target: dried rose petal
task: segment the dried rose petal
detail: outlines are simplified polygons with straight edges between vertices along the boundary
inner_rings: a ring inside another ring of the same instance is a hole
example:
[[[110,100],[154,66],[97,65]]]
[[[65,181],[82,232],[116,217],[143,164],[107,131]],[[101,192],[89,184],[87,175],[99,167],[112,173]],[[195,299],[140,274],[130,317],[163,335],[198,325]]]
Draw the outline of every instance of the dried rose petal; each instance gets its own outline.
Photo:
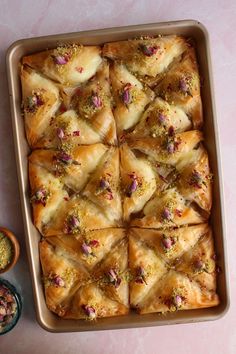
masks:
[[[194,263],[194,266],[197,270],[201,270],[204,266],[204,264],[202,260],[201,259],[197,259]]]
[[[110,186],[108,181],[103,178],[100,180],[100,182],[99,187],[103,189],[106,189]]]
[[[63,152],[58,153],[56,158],[61,162],[68,164],[69,163],[72,161],[72,157],[68,154],[62,151]]]
[[[76,71],[79,71],[77,72],[81,73],[85,70],[84,69],[83,67],[76,67]]]
[[[188,90],[188,86],[185,80],[185,78],[184,80],[183,78],[179,80],[179,87],[182,92],[186,93]]]
[[[181,217],[182,215],[182,211],[178,209],[175,209],[175,212],[178,217]]]
[[[107,274],[107,275],[109,282],[113,284],[116,288],[119,287],[119,286],[121,282],[121,278],[120,277],[119,278],[117,273],[114,269],[110,269]]]
[[[139,277],[143,277],[145,274],[144,268],[142,266],[138,266],[136,269],[136,275]]]
[[[160,113],[158,117],[158,119],[159,123],[163,124],[166,120],[166,116],[162,113]]]
[[[182,297],[179,295],[175,295],[173,298],[173,303],[176,307],[177,308],[181,307],[182,303]]]
[[[132,98],[131,94],[130,89],[129,87],[125,87],[121,97],[122,97],[122,99],[123,103],[127,105],[131,103],[132,102]]]
[[[172,126],[170,126],[168,130],[168,134],[170,137],[174,136],[174,127]]]
[[[65,136],[64,130],[61,128],[57,128],[57,135],[59,139],[63,139]]]
[[[63,55],[59,55],[57,56],[53,56],[53,61],[54,59],[55,64],[59,65],[63,65],[67,64],[67,63],[69,60],[69,56],[67,55],[61,56]]]
[[[172,247],[174,243],[172,239],[169,237],[164,237],[162,240],[162,244],[164,247],[164,248],[168,250],[172,248],[170,247]]]
[[[4,321],[4,317],[6,316],[0,315],[0,322],[3,322]]]
[[[82,307],[84,310],[89,319],[92,320],[96,318],[96,313],[95,309],[91,306],[87,305],[82,305]]]
[[[170,211],[167,207],[165,207],[162,212],[161,217],[162,215],[162,219],[167,220],[168,220],[168,221],[172,219],[172,215]]]
[[[73,215],[71,215],[68,220],[68,225],[73,229],[78,228],[80,226],[80,222],[78,218]]]
[[[147,284],[146,280],[145,279],[145,271],[143,267],[142,266],[138,266],[136,269],[136,275],[135,282],[138,283],[143,284],[143,283]]]
[[[201,174],[197,171],[194,170],[191,175],[190,179],[189,184],[197,188],[201,188],[202,184],[202,178]]]
[[[149,57],[157,53],[158,49],[160,49],[160,47],[154,46],[141,45],[141,49],[144,55],[145,55]]]
[[[94,94],[91,98],[93,104],[95,108],[100,108],[102,106],[102,102],[100,97],[98,95]]]
[[[62,103],[59,109],[61,113],[63,113],[67,111],[67,109],[64,103]]]
[[[106,194],[105,198],[109,200],[113,200],[113,194],[110,192]]]
[[[77,131],[73,131],[73,136],[80,136],[80,131],[78,129]]]
[[[99,246],[99,241],[95,239],[94,239],[90,241],[89,242],[89,246],[94,247],[95,247],[95,248]]]
[[[166,148],[169,154],[170,153],[171,154],[175,152],[175,146],[174,141],[168,141]]]
[[[52,280],[53,284],[59,287],[64,287],[65,285],[65,283],[63,279],[58,275],[56,275]]]
[[[136,179],[134,179],[131,183],[128,189],[128,193],[132,194],[132,193],[136,191],[138,187],[138,183]]]
[[[84,254],[88,256],[88,255],[92,254],[92,249],[89,245],[84,242],[83,242],[81,246],[81,249]]]

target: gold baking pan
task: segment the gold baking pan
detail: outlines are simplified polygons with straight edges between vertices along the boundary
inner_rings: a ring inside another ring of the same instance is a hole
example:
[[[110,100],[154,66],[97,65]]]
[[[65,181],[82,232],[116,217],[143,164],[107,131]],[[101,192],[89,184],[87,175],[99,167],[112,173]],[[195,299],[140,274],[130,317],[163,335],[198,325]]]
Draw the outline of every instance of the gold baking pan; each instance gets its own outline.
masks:
[[[167,325],[181,323],[188,323],[218,319],[225,314],[229,306],[228,273],[226,265],[226,248],[225,243],[226,233],[224,221],[223,192],[217,124],[214,100],[211,64],[208,33],[202,24],[193,20],[180,21],[140,25],[71,33],[19,40],[11,45],[7,53],[7,69],[12,120],[18,176],[25,231],[25,239],[27,248],[32,280],[37,318],[40,325],[45,329],[52,332],[60,332],[85,331]],[[21,113],[21,93],[19,73],[19,64],[22,57],[31,53],[58,46],[58,44],[79,42],[86,45],[95,45],[110,41],[122,40],[142,35],[159,35],[175,34],[193,38],[196,45],[200,70],[200,74],[203,79],[202,96],[205,123],[204,124],[205,144],[208,150],[212,170],[214,175],[213,206],[210,222],[214,230],[216,254],[221,271],[218,277],[218,293],[220,297],[220,305],[214,308],[181,311],[164,315],[156,314],[138,315],[134,313],[124,316],[100,319],[94,322],[79,320],[62,320],[47,309],[45,302],[41,278],[41,274],[38,250],[38,242],[41,236],[32,223],[30,202],[28,196],[28,180],[27,157],[30,151],[25,136],[23,119]]]

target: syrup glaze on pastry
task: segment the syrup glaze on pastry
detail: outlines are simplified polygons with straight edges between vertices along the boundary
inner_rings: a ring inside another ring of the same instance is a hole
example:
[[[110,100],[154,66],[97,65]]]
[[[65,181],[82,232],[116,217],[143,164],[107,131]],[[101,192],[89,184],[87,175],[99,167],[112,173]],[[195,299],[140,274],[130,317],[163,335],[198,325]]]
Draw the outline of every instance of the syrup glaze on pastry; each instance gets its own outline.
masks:
[[[148,36],[124,41],[106,43],[102,46],[84,46],[77,44],[64,44],[59,47],[23,57],[21,71],[22,94],[26,136],[32,151],[29,158],[30,199],[32,206],[34,223],[43,237],[39,244],[46,302],[49,309],[64,319],[83,319],[91,321],[99,318],[129,314],[130,307],[140,314],[157,312],[164,313],[180,310],[217,306],[220,301],[216,291],[216,261],[212,231],[207,222],[212,208],[212,176],[202,131],[203,117],[199,74],[195,50],[184,37],[172,35],[152,37]]]

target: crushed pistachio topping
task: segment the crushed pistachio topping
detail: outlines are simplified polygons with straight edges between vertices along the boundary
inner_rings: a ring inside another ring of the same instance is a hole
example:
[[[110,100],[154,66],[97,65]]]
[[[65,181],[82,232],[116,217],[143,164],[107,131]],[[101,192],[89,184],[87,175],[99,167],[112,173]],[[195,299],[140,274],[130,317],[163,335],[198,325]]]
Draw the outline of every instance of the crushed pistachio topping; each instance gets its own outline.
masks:
[[[46,206],[46,204],[51,195],[51,194],[45,187],[41,187],[31,196],[30,200],[32,203],[39,204],[43,204],[41,205]]]
[[[24,106],[26,111],[31,113],[35,113],[39,107],[43,105],[44,103],[42,95],[42,90],[38,91],[32,91],[32,95],[28,96],[26,99]]]
[[[0,270],[1,270],[7,267],[8,264],[10,264],[13,256],[13,249],[12,244],[9,238],[2,232],[0,232]]]
[[[68,215],[64,223],[64,232],[67,234],[74,234],[80,232],[81,228],[79,216],[76,214],[72,214]]]
[[[59,72],[62,72],[67,63],[72,60],[75,56],[77,56],[82,47],[82,46],[75,44],[66,44],[68,45],[63,45],[59,46],[54,50],[52,55],[51,56],[55,66]]]
[[[98,83],[96,90],[91,91],[87,92],[84,92],[80,90],[76,93],[75,98],[78,108],[79,114],[83,117],[87,119],[90,119],[94,114],[98,112],[109,104],[110,99],[103,91],[102,87]]]
[[[87,317],[87,319],[91,321],[96,319],[96,311],[94,307],[92,306],[87,305],[83,305],[81,306],[83,310]]]

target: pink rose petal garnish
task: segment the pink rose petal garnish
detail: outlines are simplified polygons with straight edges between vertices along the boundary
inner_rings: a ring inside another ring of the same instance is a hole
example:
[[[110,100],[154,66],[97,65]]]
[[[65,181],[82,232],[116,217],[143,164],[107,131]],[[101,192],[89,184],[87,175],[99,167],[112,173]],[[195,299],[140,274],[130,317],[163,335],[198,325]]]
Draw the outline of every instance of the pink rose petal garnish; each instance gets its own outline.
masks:
[[[166,146],[168,153],[173,154],[175,151],[175,145],[173,141],[169,141],[167,144],[167,148]]]
[[[162,240],[162,245],[163,245],[165,249],[169,250],[173,245],[174,244],[172,239],[169,237],[164,237]]]
[[[77,131],[73,131],[73,136],[80,136],[80,131],[78,129]]]
[[[155,46],[141,45],[141,49],[144,55],[148,56],[149,57],[157,53],[157,52],[160,48],[159,46]]]
[[[63,55],[65,56],[59,55],[57,56],[53,56],[53,57],[55,64],[59,65],[63,65],[68,64],[66,63],[70,60],[69,59],[68,55]]]
[[[94,239],[90,241],[89,242],[89,246],[97,248],[99,245],[99,241],[95,239]]]
[[[204,264],[202,260],[200,259],[198,259],[194,262],[194,266],[197,270],[201,270],[203,268]]]
[[[84,68],[82,67],[76,67],[76,70],[80,73],[82,73],[84,70]]]
[[[179,87],[182,92],[186,93],[188,91],[188,87],[186,82],[185,79],[181,78],[183,79],[180,79],[179,83]]]
[[[166,207],[165,207],[162,212],[162,219],[167,220],[171,220],[172,216],[170,210]]]
[[[66,164],[70,163],[72,161],[72,157],[68,154],[62,151],[63,152],[58,153],[58,154],[56,158],[56,159]]]
[[[83,242],[81,246],[81,249],[83,253],[87,256],[91,254],[92,254],[92,249],[89,245],[84,242]]]
[[[52,280],[53,284],[59,287],[64,287],[65,285],[65,283],[63,279],[58,275],[56,275]]]
[[[59,139],[63,139],[65,136],[64,130],[61,128],[57,128],[57,135]]]
[[[82,307],[84,310],[89,319],[92,320],[96,318],[96,313],[95,309],[91,306],[87,305],[82,305]]]
[[[73,229],[78,228],[80,226],[80,222],[78,218],[72,215],[71,215],[68,220],[68,222],[69,226]]]
[[[181,307],[182,303],[182,297],[179,295],[175,295],[173,299],[173,303],[177,308]]]
[[[100,108],[102,106],[102,102],[100,97],[97,95],[95,94],[91,97],[92,101],[92,102],[95,108]]]

